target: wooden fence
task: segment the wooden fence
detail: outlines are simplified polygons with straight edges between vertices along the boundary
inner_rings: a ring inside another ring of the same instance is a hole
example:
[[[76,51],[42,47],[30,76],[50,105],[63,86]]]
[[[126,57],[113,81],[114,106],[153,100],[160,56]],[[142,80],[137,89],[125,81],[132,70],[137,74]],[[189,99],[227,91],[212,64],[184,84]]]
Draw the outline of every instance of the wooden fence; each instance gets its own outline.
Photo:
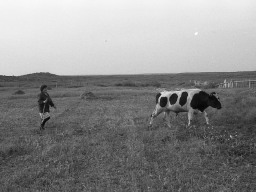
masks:
[[[219,88],[256,88],[256,80],[243,80],[239,81],[224,81],[224,83],[220,83],[219,86]]]

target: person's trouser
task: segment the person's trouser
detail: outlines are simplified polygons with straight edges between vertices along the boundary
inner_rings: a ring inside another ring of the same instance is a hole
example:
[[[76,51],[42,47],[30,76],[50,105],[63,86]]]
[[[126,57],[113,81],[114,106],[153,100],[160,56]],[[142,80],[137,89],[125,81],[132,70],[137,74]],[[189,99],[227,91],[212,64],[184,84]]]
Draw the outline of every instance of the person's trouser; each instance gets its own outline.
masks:
[[[46,113],[39,113],[39,114],[41,118],[41,125],[43,128],[45,124],[50,118],[50,113],[48,112],[44,112]]]
[[[46,122],[50,119],[50,117],[46,117],[48,118],[43,119],[41,123],[41,126],[44,127]]]

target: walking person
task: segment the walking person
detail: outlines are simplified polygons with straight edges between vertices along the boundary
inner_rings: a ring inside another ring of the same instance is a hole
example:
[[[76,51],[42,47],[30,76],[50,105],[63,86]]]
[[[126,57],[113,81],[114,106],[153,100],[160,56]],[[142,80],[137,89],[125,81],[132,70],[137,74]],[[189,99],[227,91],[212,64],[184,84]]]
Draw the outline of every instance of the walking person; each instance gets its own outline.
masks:
[[[45,123],[50,119],[50,106],[55,108],[56,110],[56,107],[53,102],[50,96],[47,91],[48,90],[47,85],[41,85],[40,88],[41,93],[39,95],[38,93],[38,98],[39,114],[41,118],[40,130],[44,130]]]

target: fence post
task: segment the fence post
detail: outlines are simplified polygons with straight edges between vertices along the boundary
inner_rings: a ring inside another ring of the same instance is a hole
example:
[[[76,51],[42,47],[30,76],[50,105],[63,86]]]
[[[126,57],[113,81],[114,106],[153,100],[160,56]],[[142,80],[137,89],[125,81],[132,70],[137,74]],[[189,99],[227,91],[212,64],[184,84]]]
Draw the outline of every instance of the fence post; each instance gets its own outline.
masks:
[[[249,88],[251,88],[251,81],[249,79]]]

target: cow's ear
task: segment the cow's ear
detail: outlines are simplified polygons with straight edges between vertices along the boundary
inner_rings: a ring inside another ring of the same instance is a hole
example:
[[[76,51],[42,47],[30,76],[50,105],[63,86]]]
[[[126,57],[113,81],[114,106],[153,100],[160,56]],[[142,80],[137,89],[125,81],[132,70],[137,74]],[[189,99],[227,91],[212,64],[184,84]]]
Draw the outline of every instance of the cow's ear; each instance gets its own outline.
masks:
[[[213,92],[209,94],[212,96],[217,93]]]

